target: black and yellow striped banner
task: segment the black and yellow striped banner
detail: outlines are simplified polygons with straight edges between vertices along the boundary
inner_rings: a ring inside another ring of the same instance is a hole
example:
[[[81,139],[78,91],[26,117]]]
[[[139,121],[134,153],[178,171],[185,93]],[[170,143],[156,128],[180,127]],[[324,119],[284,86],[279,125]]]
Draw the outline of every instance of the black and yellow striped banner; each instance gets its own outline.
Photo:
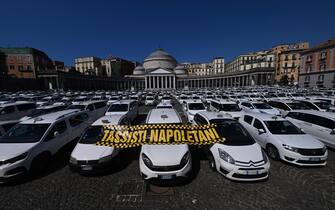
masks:
[[[216,131],[217,127],[215,124],[201,125],[173,124],[149,124],[145,125],[136,125],[132,126],[122,125],[108,125],[104,126],[104,134],[102,135],[100,140],[98,140],[96,144],[102,146],[109,146],[117,148],[126,148],[140,146],[146,144],[178,144],[201,145],[217,143],[221,143],[225,141],[225,138],[219,136],[219,132]]]

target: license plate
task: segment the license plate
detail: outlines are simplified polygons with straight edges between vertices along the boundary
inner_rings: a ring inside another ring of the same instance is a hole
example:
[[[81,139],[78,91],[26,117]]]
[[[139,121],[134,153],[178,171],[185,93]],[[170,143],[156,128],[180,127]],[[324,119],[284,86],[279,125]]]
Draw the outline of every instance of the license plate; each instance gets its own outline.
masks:
[[[160,178],[163,179],[172,179],[174,177],[171,175],[161,175]]]
[[[254,175],[259,174],[259,171],[257,170],[246,170],[245,173],[247,175]]]
[[[311,161],[320,161],[322,159],[320,158],[315,158],[313,157],[308,159]]]
[[[92,166],[82,166],[82,170],[92,170],[93,169]]]

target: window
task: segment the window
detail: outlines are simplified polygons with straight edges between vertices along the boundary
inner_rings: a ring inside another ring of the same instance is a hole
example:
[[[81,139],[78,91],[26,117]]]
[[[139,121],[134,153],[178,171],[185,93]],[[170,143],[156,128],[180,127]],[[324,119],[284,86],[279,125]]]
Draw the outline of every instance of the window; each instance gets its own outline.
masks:
[[[3,128],[5,132],[6,132],[15,125],[18,123],[15,122],[13,123],[9,123],[2,125]]]
[[[0,112],[0,115],[9,114],[15,112],[15,107],[13,106],[6,106],[8,107],[4,107]]]
[[[13,65],[11,65],[9,66],[10,70],[14,70],[15,68],[15,66]]]
[[[93,104],[89,104],[86,109],[90,111],[93,111],[94,109],[94,108]]]
[[[18,68],[19,71],[23,71],[24,69],[23,70],[23,65],[19,65]]]
[[[198,114],[196,114],[194,118],[194,121],[198,124],[200,125],[204,124],[208,124],[207,120],[205,118]]]
[[[94,104],[96,109],[98,109],[106,106],[106,102],[98,102]]]
[[[253,119],[253,117],[248,115],[245,115],[244,117],[244,121],[251,125],[251,123]]]
[[[17,105],[17,109],[20,111],[24,111],[32,109],[35,109],[36,107],[37,106],[33,103],[28,103],[30,104],[23,104]]]
[[[82,123],[88,119],[88,115],[86,113],[82,113],[77,115],[76,115],[70,118],[69,121],[70,125],[73,127],[74,127]]]
[[[265,132],[265,129],[263,125],[260,120],[256,119],[255,119],[253,124],[253,128],[254,127],[257,129],[263,129]]]
[[[61,121],[61,122],[56,123],[52,129],[50,131],[46,139],[47,140],[53,139],[55,137],[54,134],[56,132],[58,132],[58,134],[61,134],[65,132],[67,128],[66,123],[65,121]]]
[[[331,129],[335,129],[335,121],[332,120],[324,117],[310,114],[308,114],[309,116],[308,122],[309,122],[316,125],[327,128],[333,130]]]
[[[301,135],[299,134],[304,134],[303,132],[290,122],[289,121],[285,121],[279,120],[280,121],[275,120],[277,121],[265,121],[265,123],[270,133],[277,135],[292,135],[296,134]]]
[[[241,105],[251,109],[253,109],[253,107],[250,103],[244,102],[242,102]]]

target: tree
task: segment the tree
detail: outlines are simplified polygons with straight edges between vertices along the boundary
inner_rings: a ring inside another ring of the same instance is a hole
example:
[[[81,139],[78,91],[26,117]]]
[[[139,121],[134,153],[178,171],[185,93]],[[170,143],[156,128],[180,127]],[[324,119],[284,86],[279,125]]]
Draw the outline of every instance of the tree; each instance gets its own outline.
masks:
[[[287,86],[289,83],[289,77],[287,75],[283,75],[280,80],[279,83],[279,84],[283,86]]]

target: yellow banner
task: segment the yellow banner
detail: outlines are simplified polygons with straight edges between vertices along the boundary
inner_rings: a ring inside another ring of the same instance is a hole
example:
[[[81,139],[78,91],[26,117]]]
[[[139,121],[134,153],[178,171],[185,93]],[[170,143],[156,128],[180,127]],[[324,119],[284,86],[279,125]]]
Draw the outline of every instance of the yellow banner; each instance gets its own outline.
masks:
[[[109,146],[117,148],[124,148],[140,146],[146,144],[179,144],[200,145],[217,143],[221,143],[225,141],[224,138],[219,136],[219,132],[216,131],[217,127],[215,124],[203,125],[165,124],[149,124],[145,125],[136,125],[132,126],[122,125],[112,125],[104,126],[104,133],[101,138],[101,139],[97,141],[96,145],[105,146]]]

